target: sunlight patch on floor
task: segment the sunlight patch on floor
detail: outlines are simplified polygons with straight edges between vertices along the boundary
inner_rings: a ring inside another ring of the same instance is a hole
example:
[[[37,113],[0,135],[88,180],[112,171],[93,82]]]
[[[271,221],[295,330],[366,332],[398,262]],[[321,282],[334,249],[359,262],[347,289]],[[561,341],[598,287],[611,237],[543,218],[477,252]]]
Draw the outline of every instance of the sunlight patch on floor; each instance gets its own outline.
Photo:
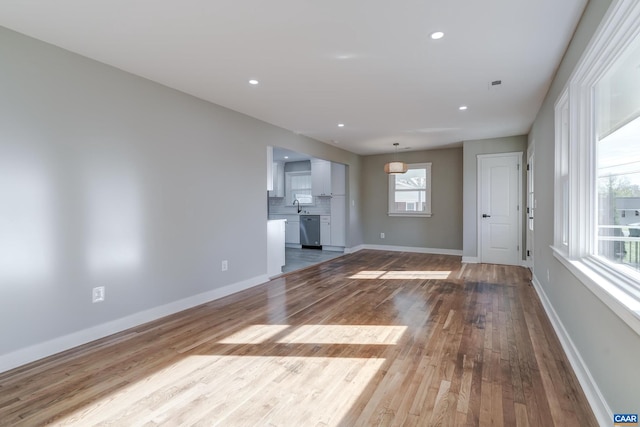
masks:
[[[349,279],[377,279],[379,278],[387,272],[385,271],[362,271],[358,273],[349,277]]]
[[[430,279],[443,280],[448,278],[452,271],[362,271],[349,277],[351,279],[370,279],[405,280],[420,279],[418,280]]]
[[[366,345],[396,345],[408,327],[406,326],[376,325],[303,325],[293,329],[290,333],[278,340],[279,343],[312,344],[343,344]]]
[[[92,425],[102,423],[117,425],[142,425],[167,423],[171,425],[191,425],[199,423],[210,425],[337,425],[355,403],[384,362],[383,358],[299,357],[280,357],[221,355],[198,355],[186,357],[180,361],[153,373],[100,399],[57,422],[62,425]],[[334,398],[339,391],[341,399]]]
[[[223,344],[259,344],[266,341],[285,330],[291,327],[290,325],[283,324],[285,325],[250,325],[243,329],[217,342]]]

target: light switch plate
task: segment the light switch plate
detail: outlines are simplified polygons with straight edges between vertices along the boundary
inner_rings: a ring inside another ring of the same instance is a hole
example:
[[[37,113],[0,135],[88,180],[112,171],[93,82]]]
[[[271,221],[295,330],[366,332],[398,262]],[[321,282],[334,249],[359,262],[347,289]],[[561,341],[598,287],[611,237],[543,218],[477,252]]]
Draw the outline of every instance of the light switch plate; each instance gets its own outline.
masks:
[[[106,287],[102,286],[101,287],[97,287],[93,288],[92,295],[92,301],[93,303],[102,302],[105,300],[105,288]]]

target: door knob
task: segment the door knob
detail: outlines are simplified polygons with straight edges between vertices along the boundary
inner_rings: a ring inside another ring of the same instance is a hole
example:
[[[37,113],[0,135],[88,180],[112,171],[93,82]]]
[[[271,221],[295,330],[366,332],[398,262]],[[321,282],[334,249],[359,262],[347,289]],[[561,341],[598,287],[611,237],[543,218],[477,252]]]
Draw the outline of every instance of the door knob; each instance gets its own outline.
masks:
[[[487,214],[483,214],[482,216],[483,218],[487,218],[491,217],[491,216]]]

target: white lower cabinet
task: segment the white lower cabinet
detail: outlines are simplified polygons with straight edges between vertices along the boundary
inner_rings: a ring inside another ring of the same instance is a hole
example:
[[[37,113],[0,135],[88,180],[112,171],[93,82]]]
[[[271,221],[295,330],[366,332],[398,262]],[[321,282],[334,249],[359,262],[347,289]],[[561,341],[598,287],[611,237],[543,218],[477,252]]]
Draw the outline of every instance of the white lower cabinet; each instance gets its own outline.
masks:
[[[285,227],[285,243],[296,244],[300,244],[300,221],[295,221],[287,220]]]
[[[282,268],[285,264],[285,228],[286,220],[281,219],[279,220],[269,220],[267,223],[267,273],[269,278],[282,273]]]
[[[331,220],[330,222],[331,217],[328,215],[321,215],[320,218],[320,245],[331,245]]]

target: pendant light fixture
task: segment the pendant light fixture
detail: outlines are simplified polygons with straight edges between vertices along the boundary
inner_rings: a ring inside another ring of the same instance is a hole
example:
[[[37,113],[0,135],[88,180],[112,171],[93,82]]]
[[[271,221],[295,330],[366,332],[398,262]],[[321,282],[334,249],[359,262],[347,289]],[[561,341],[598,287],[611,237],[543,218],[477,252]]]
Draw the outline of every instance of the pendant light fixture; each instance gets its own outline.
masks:
[[[394,143],[395,151],[394,158],[392,162],[386,163],[384,167],[384,171],[388,174],[402,174],[407,172],[408,168],[407,164],[403,162],[396,160],[399,143]]]

